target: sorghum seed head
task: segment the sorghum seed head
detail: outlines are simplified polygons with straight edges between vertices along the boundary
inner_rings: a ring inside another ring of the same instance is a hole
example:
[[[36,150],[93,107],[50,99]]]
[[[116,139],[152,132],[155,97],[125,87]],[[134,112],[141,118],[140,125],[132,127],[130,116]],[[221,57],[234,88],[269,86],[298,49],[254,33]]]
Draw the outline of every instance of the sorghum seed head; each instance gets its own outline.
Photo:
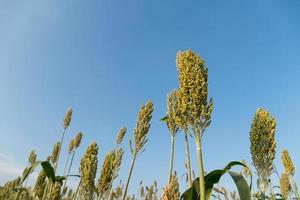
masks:
[[[280,188],[281,194],[283,198],[283,199],[287,199],[288,196],[290,191],[291,191],[291,187],[288,176],[286,173],[282,173],[281,177],[280,178]]]
[[[52,187],[50,195],[50,200],[58,200],[60,199],[61,187],[60,183],[58,182],[56,182],[52,184]]]
[[[80,174],[81,176],[79,194],[79,199],[90,200],[93,198],[95,183],[95,178],[96,176],[98,159],[97,158],[98,152],[98,148],[97,144],[93,141],[88,147],[80,162]]]
[[[180,111],[178,105],[178,98],[177,93],[179,93],[175,90],[174,90],[168,94],[167,99],[167,126],[171,134],[171,135],[175,136],[179,129],[178,123],[175,123],[179,120],[180,116]]]
[[[29,155],[28,161],[31,165],[35,162],[36,162],[37,155],[36,154],[34,150],[32,150]]]
[[[44,171],[45,170],[41,170],[39,174],[38,175],[37,180],[35,185],[34,190],[35,195],[39,197],[39,198],[43,198],[42,197],[44,193],[44,191],[46,184],[46,175]]]
[[[284,167],[284,169],[286,174],[291,175],[293,176],[295,173],[295,168],[290,156],[287,150],[285,148],[283,151],[282,149],[281,156],[281,160]]]
[[[255,166],[258,175],[261,182],[266,181],[272,173],[273,169],[273,161],[275,157],[275,147],[276,149],[275,134],[276,122],[274,117],[270,116],[269,112],[266,111],[259,107],[256,112],[251,125],[250,136],[250,148],[253,165]]]
[[[60,142],[57,142],[53,147],[52,153],[50,157],[50,160],[52,164],[55,164],[57,162],[58,154],[60,150],[61,144],[60,146]]]
[[[115,142],[118,146],[123,140],[127,130],[126,127],[121,127],[118,132],[116,138]]]
[[[78,132],[75,138],[75,142],[74,140],[75,144],[75,148],[78,148],[80,146],[83,134],[82,132]]]
[[[139,111],[136,124],[134,130],[134,142],[135,146],[134,153],[136,154],[140,152],[143,148],[145,144],[147,141],[147,134],[149,130],[150,126],[150,121],[152,117],[153,107],[153,103],[150,101],[146,102],[148,103],[142,105]]]
[[[168,185],[163,188],[163,193],[162,200],[178,200],[180,198],[179,187],[178,179],[176,175],[173,175],[171,179],[171,181]]]
[[[76,140],[72,139],[69,144],[68,147],[68,153],[71,153],[74,149],[75,145],[75,141]]]
[[[117,177],[118,172],[121,162],[124,151],[122,149],[118,149],[116,150],[115,150],[106,154],[102,167],[100,176],[98,180],[97,188],[99,192],[100,196],[105,197],[109,191],[110,187],[111,188],[113,180]]]
[[[72,117],[72,112],[73,112],[71,108],[70,108],[66,111],[63,121],[63,128],[66,129],[69,127]]]
[[[190,124],[195,132],[202,134],[205,128],[210,124],[213,105],[212,98],[208,102],[207,79],[207,69],[204,64],[204,61],[197,54],[190,50],[182,51],[178,52],[176,58],[176,64],[178,72],[179,89],[178,100],[179,98],[178,104],[181,114],[181,128],[186,130]]]

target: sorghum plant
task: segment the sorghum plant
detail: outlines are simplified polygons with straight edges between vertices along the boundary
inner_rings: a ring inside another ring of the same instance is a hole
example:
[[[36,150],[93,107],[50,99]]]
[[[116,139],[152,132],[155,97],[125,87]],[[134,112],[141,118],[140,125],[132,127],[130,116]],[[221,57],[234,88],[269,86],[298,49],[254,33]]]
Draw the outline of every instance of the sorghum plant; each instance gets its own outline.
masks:
[[[131,164],[126,183],[125,190],[123,196],[123,200],[127,199],[126,198],[128,187],[132,173],[132,172],[135,162],[137,154],[144,150],[144,146],[146,143],[148,139],[147,140],[147,136],[150,126],[150,121],[152,117],[153,107],[153,103],[149,101],[145,104],[142,105],[138,114],[137,121],[133,133],[134,131],[134,147],[131,140],[129,141],[131,154],[132,154],[132,159]]]
[[[268,180],[273,171],[273,161],[275,157],[275,147],[276,149],[275,134],[276,122],[274,118],[266,111],[259,107],[256,112],[251,125],[250,136],[250,149],[252,161],[257,173],[259,180],[259,184],[260,194],[264,197],[267,184],[268,184]]]
[[[207,69],[205,68],[204,61],[196,54],[190,50],[185,51],[177,53],[176,61],[178,73],[179,89],[179,106],[183,119],[192,130],[194,134],[194,138],[196,146],[197,153],[198,167],[200,183],[199,182],[200,199],[203,200],[205,199],[205,192],[204,173],[202,157],[202,150],[201,139],[203,134],[205,130],[209,125],[211,121],[211,115],[213,107],[212,98],[208,102],[207,87]]]
[[[66,112],[64,117],[63,120],[63,125],[62,123],[63,129],[62,134],[61,136],[60,143],[62,146],[64,138],[65,134],[65,133],[67,129],[70,125],[72,117],[72,114],[73,112],[71,108],[69,108]],[[60,147],[58,153],[57,157],[57,161],[55,165],[54,170],[56,173],[57,165],[59,160],[61,149]]]
[[[176,120],[178,119],[179,115],[177,92],[176,90],[175,90],[168,94],[167,101],[167,126],[169,130],[171,138],[170,151],[169,171],[168,172],[168,183],[172,182],[171,181],[172,173],[173,169],[174,151],[174,146],[175,134],[178,132],[179,128],[177,123],[176,125]]]
[[[163,194],[161,200],[178,200],[180,197],[179,186],[178,179],[176,173],[173,176],[172,174],[171,180],[163,189]]]

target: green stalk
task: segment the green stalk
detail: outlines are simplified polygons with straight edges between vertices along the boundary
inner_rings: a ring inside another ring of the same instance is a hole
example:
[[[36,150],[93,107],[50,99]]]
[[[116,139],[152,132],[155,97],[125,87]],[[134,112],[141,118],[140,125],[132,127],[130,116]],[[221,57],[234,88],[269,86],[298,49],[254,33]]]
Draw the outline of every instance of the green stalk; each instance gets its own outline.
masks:
[[[202,154],[202,149],[200,135],[196,134],[195,135],[196,148],[197,156],[198,166],[199,178],[200,200],[205,200],[205,190],[204,173],[203,163]]]
[[[54,172],[56,172],[58,163],[59,161],[61,151],[63,143],[64,137],[66,130],[64,127],[62,134],[60,142],[60,148],[58,154],[57,160],[54,168]]]
[[[69,162],[71,152],[69,153],[68,154],[67,159],[65,165],[63,174],[65,177],[67,170],[67,169]]]
[[[297,186],[294,180],[292,175],[289,175],[289,178],[293,188],[293,191],[297,199],[298,200],[300,200],[300,197],[298,191]]]
[[[68,178],[68,176],[70,172],[74,157],[75,153],[75,149],[72,154],[71,161],[66,175],[67,175],[65,180],[64,183],[63,187],[62,187],[63,189],[66,185]]]
[[[79,188],[81,184],[81,179],[77,187],[76,192],[74,196],[73,200],[76,200],[78,194]]]
[[[170,151],[170,155],[169,168],[168,179],[168,183],[172,182],[171,181],[173,167],[174,153],[174,136],[175,135],[171,134],[171,140]]]
[[[133,168],[135,163],[136,157],[136,153],[134,153],[133,156],[131,163],[131,165],[128,176],[125,189],[123,196],[123,198],[121,199],[125,200],[126,198],[128,188],[130,180],[132,173]]]
[[[191,173],[190,157],[189,149],[188,136],[186,131],[185,133],[185,139],[186,155],[186,161],[187,167],[188,183],[188,187],[191,187],[192,186]]]

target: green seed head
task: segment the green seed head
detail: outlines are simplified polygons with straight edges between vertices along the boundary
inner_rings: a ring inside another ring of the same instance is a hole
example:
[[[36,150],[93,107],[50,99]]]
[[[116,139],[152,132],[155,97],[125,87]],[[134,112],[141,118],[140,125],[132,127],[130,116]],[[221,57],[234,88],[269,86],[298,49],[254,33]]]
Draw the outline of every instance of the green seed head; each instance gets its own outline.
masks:
[[[253,165],[255,166],[258,175],[261,183],[265,182],[271,174],[273,170],[273,161],[275,157],[275,150],[276,146],[275,137],[275,133],[276,123],[274,118],[266,111],[260,108],[256,112],[251,125],[250,136],[250,148]]]
[[[66,111],[63,121],[63,128],[66,129],[69,127],[72,117],[72,112],[73,112],[71,108],[70,108]]]
[[[97,144],[94,142],[90,144],[81,160],[80,165],[80,172],[81,178],[80,182],[81,182],[80,186],[79,195],[80,199],[86,200],[90,200],[93,198],[95,183],[95,178],[96,176],[98,159],[97,158],[98,152],[98,148]]]
[[[285,148],[283,151],[282,149],[281,156],[281,160],[284,167],[284,169],[286,174],[291,175],[293,176],[295,173],[295,168],[290,156],[289,155],[288,151]]]

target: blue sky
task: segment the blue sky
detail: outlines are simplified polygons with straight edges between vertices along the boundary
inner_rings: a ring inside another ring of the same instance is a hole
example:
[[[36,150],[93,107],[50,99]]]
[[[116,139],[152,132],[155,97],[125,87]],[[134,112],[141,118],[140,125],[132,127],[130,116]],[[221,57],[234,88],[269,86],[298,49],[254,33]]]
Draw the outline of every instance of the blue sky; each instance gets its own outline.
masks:
[[[249,143],[249,130],[252,117],[258,106],[268,109],[277,120],[277,157],[275,161],[280,172],[282,170],[279,154],[282,148],[288,148],[296,166],[300,166],[299,134],[300,92],[300,42],[299,1],[262,0],[242,1],[153,1],[69,1],[18,1],[0,1],[0,134],[0,184],[19,173],[26,164],[29,151],[34,148],[38,154],[38,158],[43,159],[51,152],[52,146],[60,137],[61,121],[66,109],[71,106],[74,111],[72,123],[66,137],[67,142],[80,130],[85,133],[76,163],[90,142],[95,141],[99,144],[99,170],[106,152],[112,149],[115,135],[120,126],[128,126],[128,132],[123,146],[126,151],[120,174],[121,178],[125,180],[129,165],[130,157],[127,140],[132,137],[132,131],[140,105],[148,100],[153,100],[155,108],[146,151],[139,156],[135,167],[130,190],[134,193],[141,178],[147,185],[156,179],[161,187],[166,181],[169,151],[169,136],[166,126],[158,120],[166,113],[166,94],[178,85],[175,58],[176,52],[180,50],[191,49],[198,53],[206,62],[209,73],[209,95],[215,100],[211,126],[206,132],[203,139],[205,167],[207,171],[223,167],[228,161],[246,159],[250,164]],[[176,136],[175,169],[180,175],[184,173],[184,151],[183,134]],[[192,165],[196,169],[195,149],[191,139]],[[296,170],[296,181],[300,178],[299,174]],[[223,181],[230,184],[230,179]]]

